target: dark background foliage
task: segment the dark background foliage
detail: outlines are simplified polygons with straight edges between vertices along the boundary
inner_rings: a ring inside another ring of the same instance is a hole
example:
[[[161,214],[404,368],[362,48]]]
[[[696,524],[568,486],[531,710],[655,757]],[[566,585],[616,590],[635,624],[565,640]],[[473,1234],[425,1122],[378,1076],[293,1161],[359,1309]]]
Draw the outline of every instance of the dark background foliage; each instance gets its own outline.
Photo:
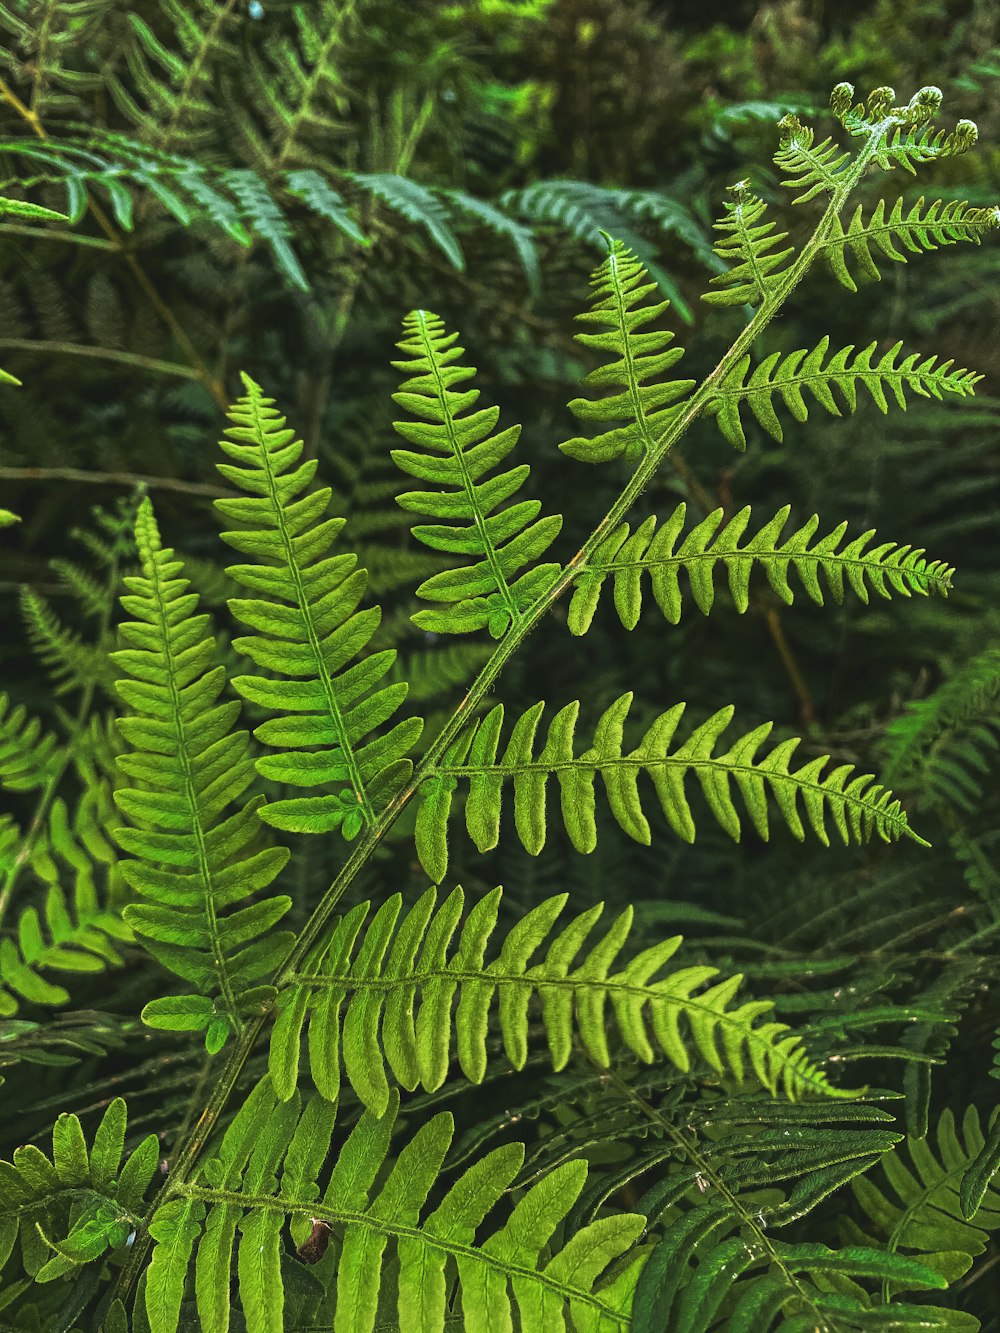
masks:
[[[6,691],[56,728],[66,717],[84,726],[113,704],[106,669],[87,645],[111,641],[106,550],[81,547],[77,526],[114,540],[109,514],[145,479],[170,542],[192,558],[202,594],[230,633],[211,496],[219,491],[213,445],[242,368],[276,397],[319,461],[387,612],[383,641],[397,643],[423,708],[447,708],[484,654],[471,641],[449,649],[408,625],[415,583],[437,564],[410,540],[390,461],[394,344],[410,307],[431,308],[460,330],[485,398],[523,426],[533,490],[566,516],[558,554],[570,555],[616,494],[625,473],[571,464],[555,446],[576,430],[565,405],[588,361],[571,335],[607,230],[638,246],[666,287],[691,376],[710,370],[744,319],[699,303],[716,263],[709,248],[726,187],[745,175],[766,200],[781,196],[769,159],[783,112],[822,110],[834,82],[893,85],[904,100],[926,82],[943,88],[946,114],[979,122],[978,148],[921,176],[879,183],[885,193],[994,202],[1000,188],[1000,12],[992,2],[779,0],[723,6],[631,0],[480,0],[462,4],[324,0],[304,8],[283,0],[159,6],[152,0],[11,0],[0,12],[0,172],[8,194],[72,213],[77,192],[87,191],[73,227],[0,219],[0,363],[25,383],[0,393],[0,500],[24,521],[3,535],[1,660]],[[913,258],[851,296],[819,269],[767,333],[765,352],[845,342],[932,351],[985,375],[970,406],[922,402],[884,418],[871,403],[845,422],[818,415],[777,444],[755,428],[742,455],[700,423],[637,506],[636,519],[674,506],[776,509],[923,547],[958,570],[950,598],[785,608],[763,593],[744,617],[724,605],[708,621],[691,609],[676,629],[651,616],[629,636],[605,604],[583,652],[563,633],[534,634],[497,689],[511,707],[583,697],[593,714],[630,688],[649,718],[683,698],[697,716],[731,701],[747,724],[774,718],[777,733],[889,777],[930,847],[826,849],[783,836],[735,845],[707,827],[692,848],[663,837],[643,849],[610,828],[587,860],[554,837],[537,860],[512,847],[483,858],[456,836],[452,873],[473,894],[504,882],[510,917],[564,887],[576,906],[633,904],[645,932],[683,931],[689,955],[740,972],[850,1085],[882,1090],[899,1131],[925,1135],[944,1112],[992,1114],[1000,883],[996,770],[998,667],[1000,251],[990,243]],[[163,978],[128,944],[117,971],[73,978],[71,1011],[23,1007],[2,1100],[4,1149],[43,1131],[55,1107],[85,1113],[118,1090],[169,1148],[189,1110],[197,1059],[182,1042],[143,1030],[133,1016]],[[522,1121],[533,1169],[573,1151],[589,1154],[617,1201],[633,1205],[663,1172],[691,1170],[679,1147],[663,1162],[663,1125],[688,1123],[677,1089],[710,1099],[712,1079],[665,1070],[597,1085],[582,1066],[557,1079],[534,1068],[470,1092],[459,1080],[445,1091],[473,1140],[487,1143]],[[996,1241],[946,1297],[997,1330]],[[397,837],[373,864],[362,887],[374,899],[424,885],[406,837]],[[834,1244],[868,1222],[844,1187],[799,1223],[796,1237]],[[297,862],[302,914],[330,880],[339,850],[309,845]],[[156,195],[191,162],[227,207],[186,196],[187,217]],[[340,202],[309,206],[288,173],[321,172]],[[25,873],[2,926],[9,931],[46,882]],[[214,36],[194,57],[174,19],[183,9]],[[57,694],[38,665],[38,645],[66,688]],[[18,823],[31,819],[31,793],[10,798]]]

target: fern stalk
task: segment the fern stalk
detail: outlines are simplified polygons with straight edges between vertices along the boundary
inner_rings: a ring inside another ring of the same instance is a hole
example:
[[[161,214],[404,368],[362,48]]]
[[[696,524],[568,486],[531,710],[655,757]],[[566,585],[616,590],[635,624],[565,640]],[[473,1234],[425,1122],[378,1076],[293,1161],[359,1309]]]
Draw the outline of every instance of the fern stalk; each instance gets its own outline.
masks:
[[[746,355],[823,251],[837,217],[872,162],[877,159],[891,130],[900,123],[897,116],[885,115],[867,129],[866,141],[851,164],[839,173],[821,219],[794,262],[767,293],[755,313],[722,358],[677,413],[667,430],[649,447],[623,490],[586,541],[545,591],[513,622],[412,774],[379,815],[362,830],[352,852],[307,921],[272,981],[280,989],[299,972],[345,893],[423,782],[434,775],[452,742],[476,714],[478,708],[512,656],[565,592],[571,589],[584,566],[613,529],[620,524],[657,471],[663,459],[704,410],[727,377]],[[249,1017],[214,1085],[209,1099],[197,1123],[177,1149],[171,1169],[159,1197],[160,1203],[184,1192],[190,1175],[270,1015]],[[111,1296],[123,1298],[146,1264],[151,1237],[146,1229],[137,1237]]]

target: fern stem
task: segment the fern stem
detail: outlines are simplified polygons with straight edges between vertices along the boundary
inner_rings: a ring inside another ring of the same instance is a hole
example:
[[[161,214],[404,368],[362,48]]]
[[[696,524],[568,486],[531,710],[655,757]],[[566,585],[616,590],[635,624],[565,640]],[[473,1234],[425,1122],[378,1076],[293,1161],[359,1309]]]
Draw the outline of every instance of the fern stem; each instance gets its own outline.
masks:
[[[232,492],[208,483],[190,482],[175,478],[122,472],[104,472],[62,467],[11,467],[0,467],[0,480],[52,481],[66,481],[86,484],[140,487],[149,490],[157,489],[215,498],[232,496]]]
[[[43,353],[49,355],[64,355],[90,358],[119,363],[139,369],[167,375],[171,375],[200,381],[202,377],[196,368],[191,366],[144,356],[119,349],[57,341],[5,338],[0,340],[0,346],[6,350]]]
[[[34,240],[45,239],[114,252],[117,248],[109,239],[79,234],[64,229],[52,228],[43,228],[12,223],[0,223],[0,235],[21,236]]]
[[[406,784],[360,836],[349,857],[322,898],[274,976],[274,984],[280,989],[301,965],[349,887],[421,784],[434,774],[447,749],[471,717],[512,656],[558,600],[573,584],[580,568],[622,520],[649,483],[663,459],[706,407],[717,387],[747,352],[806,274],[822,248],[833,222],[895,122],[890,116],[875,124],[850,168],[843,173],[812,236],[740,334],[639,465],[604,518],[547,589],[509,628]],[[199,1119],[178,1150],[176,1159],[161,1192],[161,1199],[181,1192],[217,1121],[266,1022],[266,1013],[246,1023]],[[115,1285],[113,1296],[123,1297],[141,1273],[151,1243],[147,1228],[137,1238]],[[788,1273],[789,1282],[797,1289],[794,1277]]]

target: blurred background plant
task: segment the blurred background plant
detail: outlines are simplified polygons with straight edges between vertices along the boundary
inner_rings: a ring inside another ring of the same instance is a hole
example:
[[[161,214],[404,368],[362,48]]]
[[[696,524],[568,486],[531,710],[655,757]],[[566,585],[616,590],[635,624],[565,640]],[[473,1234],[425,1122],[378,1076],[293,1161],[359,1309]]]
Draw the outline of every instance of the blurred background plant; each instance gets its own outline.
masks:
[[[566,405],[587,365],[571,333],[607,232],[633,246],[670,298],[694,376],[708,371],[745,316],[738,307],[707,330],[699,294],[718,270],[711,226],[733,181],[746,176],[765,201],[781,196],[769,163],[781,116],[820,112],[834,83],[943,88],[948,115],[979,122],[978,150],[886,188],[988,206],[1000,196],[1000,10],[992,0],[777,0],[717,6],[637,0],[316,0],[7,0],[0,8],[0,193],[64,216],[0,215],[0,362],[23,386],[0,388],[0,500],[23,521],[4,532],[2,671],[10,706],[0,712],[0,773],[10,805],[0,836],[5,1018],[0,1020],[4,1150],[41,1132],[53,1105],[85,1113],[119,1090],[136,1100],[131,1129],[156,1128],[168,1149],[187,1113],[195,1071],[185,1045],[132,1019],[153,982],[116,911],[122,895],[110,849],[107,785],[115,748],[106,662],[135,484],[154,492],[162,525],[190,559],[205,600],[224,621],[226,594],[209,500],[221,493],[212,448],[242,368],[277,398],[318,459],[388,614],[376,648],[393,641],[425,709],[454,699],[484,653],[474,642],[444,647],[409,624],[413,588],[437,563],[411,543],[389,456],[399,321],[410,307],[431,308],[461,330],[486,398],[523,423],[535,494],[559,493],[566,551],[608,507],[622,474],[569,467],[554,445],[574,430]],[[949,1308],[1000,1329],[994,1212],[961,1235],[959,1188],[980,1151],[934,1138],[942,1116],[990,1118],[996,1101],[1000,895],[998,763],[1000,499],[1000,250],[989,244],[889,265],[850,302],[833,276],[817,274],[768,333],[768,351],[897,337],[984,373],[976,399],[959,409],[920,402],[904,417],[867,408],[848,423],[816,417],[777,444],[755,426],[741,455],[701,426],[640,502],[637,520],[684,498],[693,510],[780,507],[919,545],[958,570],[952,596],[820,609],[761,596],[747,617],[690,615],[629,642],[605,605],[582,655],[552,636],[531,640],[501,684],[510,705],[585,696],[596,711],[635,685],[651,717],[680,697],[705,708],[729,701],[804,738],[806,747],[886,774],[931,846],[837,850],[705,833],[693,848],[605,837],[585,861],[553,837],[538,859],[509,848],[485,858],[456,847],[453,874],[473,894],[502,881],[513,913],[564,887],[575,906],[634,904],[641,929],[677,928],[720,969],[741,971],[852,1085],[865,1084],[892,1133],[809,1156],[812,1129],[756,1102],[694,1150],[677,1088],[701,1087],[706,1122],[726,1123],[711,1074],[658,1068],[597,1080],[583,1061],[561,1075],[501,1075],[483,1089],[445,1088],[470,1128],[452,1159],[519,1126],[531,1145],[524,1179],[575,1153],[587,1153],[599,1175],[582,1211],[606,1199],[675,1208],[696,1157],[752,1218],[771,1209],[781,1237],[837,1243],[863,1235],[906,1248],[903,1214],[942,1230],[941,1252],[960,1252]],[[900,1133],[949,1160],[917,1200],[891,1166],[900,1203],[886,1204],[880,1157]],[[801,1156],[752,1171],[724,1146],[738,1122],[764,1140],[793,1126]],[[364,888],[375,899],[424,883],[403,838],[380,855]],[[329,879],[328,848],[308,846],[296,862],[301,913]],[[28,829],[31,856],[13,857],[5,830]],[[978,1164],[989,1180],[996,1144]]]

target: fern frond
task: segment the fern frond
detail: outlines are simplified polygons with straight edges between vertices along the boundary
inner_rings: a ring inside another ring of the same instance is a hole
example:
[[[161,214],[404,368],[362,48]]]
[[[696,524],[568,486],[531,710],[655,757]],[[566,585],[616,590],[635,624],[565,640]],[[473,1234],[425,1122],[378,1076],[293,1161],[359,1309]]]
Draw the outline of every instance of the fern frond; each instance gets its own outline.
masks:
[[[681,200],[659,191],[612,188],[589,181],[559,179],[538,181],[525,188],[505,191],[499,203],[534,224],[554,224],[588,248],[605,246],[608,235],[616,238],[643,264],[682,320],[692,324],[694,315],[669,270],[657,262],[655,247],[645,239],[636,223],[649,223],[688,246],[704,266],[714,271],[720,266],[699,220]]]
[[[347,177],[363,189],[372,194],[388,208],[410,222],[423,227],[431,239],[458,272],[464,271],[465,259],[459,243],[451,227],[448,209],[436,192],[424,185],[401,175],[392,173],[365,173],[349,172]]]
[[[371,246],[371,241],[360,229],[340,194],[319,171],[307,168],[302,168],[287,173],[286,186],[289,194],[302,202],[317,216],[330,223],[356,243],[363,246]]]
[[[982,233],[1000,224],[1000,208],[971,207],[965,202],[935,200],[927,206],[922,196],[903,214],[903,199],[896,199],[887,218],[885,201],[880,199],[867,222],[864,217],[862,205],[858,204],[845,230],[838,214],[833,214],[830,235],[822,242],[822,251],[838,281],[851,292],[857,291],[857,285],[847,266],[848,253],[854,259],[860,271],[874,281],[882,279],[872,248],[894,262],[907,263],[907,253],[919,254],[962,241],[980,245]]]
[[[772,793],[784,822],[799,840],[806,836],[797,801],[802,800],[808,825],[823,844],[828,846],[827,813],[845,844],[877,835],[886,842],[905,836],[921,841],[910,829],[899,801],[870,774],[855,775],[854,765],[838,765],[828,771],[829,756],[818,756],[794,770],[791,764],[799,739],[784,740],[761,758],[757,753],[773,727],[769,721],[734,740],[722,754],[716,750],[735,710],[723,707],[696,728],[681,746],[670,748],[686,706],[679,703],[657,718],[633,750],[623,749],[623,733],[633,698],[629,692],[610,705],[596,725],[593,745],[578,757],[573,749],[579,701],[563,706],[551,721],[543,747],[536,755],[536,734],[546,705],[540,701],[516,720],[501,759],[497,759],[505,710],[501,703],[461,734],[432,776],[422,784],[416,834],[418,855],[429,876],[439,882],[447,868],[447,823],[457,783],[469,783],[464,822],[473,841],[481,853],[497,846],[504,785],[512,782],[515,828],[525,849],[536,855],[546,842],[546,784],[552,775],[559,780],[561,819],[576,851],[589,854],[597,844],[594,779],[601,774],[612,814],[622,829],[635,840],[648,845],[652,837],[637,782],[641,772],[649,776],[670,829],[688,843],[695,839],[695,823],[685,792],[685,778],[693,772],[716,820],[737,841],[743,829],[730,786],[735,782],[756,833],[765,841],[769,835],[767,791]]]
[[[710,280],[719,290],[703,294],[702,300],[711,305],[760,305],[771,289],[779,283],[795,252],[792,246],[775,251],[788,237],[788,233],[775,231],[776,223],[765,219],[768,204],[746,191],[746,182],[742,182],[729,191],[735,195],[733,202],[726,202],[723,219],[714,224],[714,229],[724,234],[715,243],[714,250],[724,262],[735,265]]]
[[[748,505],[726,522],[722,508],[711,512],[682,538],[687,506],[682,502],[658,530],[655,515],[647,519],[633,532],[625,522],[601,542],[579,571],[568,614],[567,625],[573,635],[584,635],[590,627],[607,579],[613,578],[615,608],[623,625],[630,630],[637,624],[642,608],[644,576],[648,576],[656,603],[671,625],[679,622],[684,604],[678,575],[683,567],[688,576],[691,595],[702,614],[709,614],[715,602],[715,572],[719,561],[724,564],[734,605],[741,614],[748,609],[750,579],[755,566],[763,570],[773,591],[789,606],[795,598],[787,576],[794,567],[809,598],[823,606],[822,572],[834,600],[840,604],[849,589],[867,605],[870,587],[880,596],[949,593],[954,569],[939,561],[927,561],[923,550],[887,541],[870,547],[875,530],[869,530],[841,547],[847,524],[843,521],[824,538],[813,541],[821,520],[815,514],[782,541],[791,506],[784,506],[756,534],[741,544],[752,515]]]
[[[514,496],[531,470],[524,464],[492,476],[487,476],[515,448],[521,429],[516,425],[493,435],[500,409],[491,407],[466,414],[479,398],[479,391],[456,388],[476,372],[457,363],[464,352],[455,334],[446,334],[440,317],[418,309],[404,319],[405,338],[398,345],[408,359],[392,363],[407,377],[392,400],[421,420],[392,423],[403,439],[427,452],[393,449],[392,459],[406,474],[455,490],[406,492],[396,498],[402,508],[443,521],[415,526],[412,534],[430,548],[473,559],[473,563],[438,573],[422,583],[416,593],[426,600],[447,604],[444,610],[420,610],[412,618],[419,627],[435,632],[466,633],[486,627],[496,639],[522,620],[525,612],[558,573],[559,565],[536,563],[561,530],[561,516],[540,517],[541,501],[527,499],[498,509]]]
[[[110,840],[112,822],[116,822],[107,779],[84,747],[75,758],[83,788],[71,811],[61,796],[52,800],[44,825],[34,827],[31,842],[16,837],[0,849],[0,864],[5,871],[23,861],[46,891],[42,913],[34,905],[22,909],[14,937],[0,939],[0,1014],[10,1015],[18,1010],[18,997],[36,1004],[59,1005],[69,1001],[70,993],[45,973],[93,973],[123,964],[116,945],[133,941],[132,930],[123,922],[121,907],[122,887],[116,854]],[[64,882],[72,877],[72,890]]]
[[[986,1250],[990,1233],[1000,1227],[1000,1191],[987,1179],[978,1182],[969,1173],[987,1143],[974,1105],[967,1107],[960,1131],[949,1109],[940,1116],[936,1135],[925,1138],[911,1137],[883,1159],[884,1181],[875,1182],[871,1174],[853,1180],[852,1189],[875,1238],[894,1252],[918,1251],[921,1260],[948,1282],[953,1282],[971,1268],[974,1258]],[[851,1233],[867,1244],[874,1238],[852,1224]]]
[[[636,331],[665,312],[670,301],[648,302],[657,288],[633,252],[615,240],[605,261],[595,270],[590,284],[593,289],[593,307],[575,317],[586,324],[610,326],[605,332],[575,334],[576,340],[584,346],[615,357],[609,363],[589,372],[581,381],[584,386],[613,390],[599,399],[575,398],[568,405],[579,420],[589,422],[625,422],[592,438],[575,437],[559,445],[562,452],[583,462],[603,462],[621,456],[634,465],[652,452],[678,410],[677,404],[694,388],[694,381],[663,377],[683,357],[683,349],[669,347],[674,335],[667,331]]]
[[[7,693],[0,693],[0,785],[10,791],[26,791],[45,786],[59,762],[57,740],[51,733],[45,732],[39,719],[29,717],[24,705],[11,706],[11,701]]]
[[[475,1234],[513,1183],[524,1157],[523,1145],[511,1142],[480,1159],[453,1183],[435,1209],[426,1212],[429,1193],[437,1181],[453,1137],[452,1115],[443,1112],[426,1123],[397,1151],[388,1174],[384,1171],[397,1110],[395,1096],[381,1118],[367,1110],[338,1152],[325,1190],[318,1179],[332,1151],[335,1107],[317,1097],[300,1112],[298,1098],[278,1104],[265,1081],[243,1107],[197,1183],[179,1185],[178,1195],[156,1210],[150,1228],[156,1244],[144,1294],[151,1333],[175,1333],[191,1258],[197,1249],[194,1283],[200,1329],[217,1333],[229,1327],[231,1274],[239,1226],[237,1265],[240,1305],[249,1330],[278,1330],[284,1326],[285,1290],[282,1256],[285,1222],[302,1255],[318,1230],[340,1242],[327,1253],[332,1260],[330,1309],[335,1333],[371,1333],[375,1329],[384,1270],[393,1256],[400,1333],[442,1333],[449,1322],[447,1271],[457,1275],[462,1326],[471,1333],[491,1327],[511,1328],[515,1309],[524,1330],[563,1328],[568,1317],[579,1333],[628,1328],[632,1294],[645,1256],[640,1251],[623,1268],[618,1264],[640,1234],[645,1219],[633,1214],[614,1214],[578,1231],[564,1244],[551,1239],[585,1183],[588,1168],[581,1160],[564,1164],[520,1197],[505,1224],[479,1244]]]
[[[127,50],[132,88],[115,75],[108,80],[108,88],[120,111],[142,130],[145,138],[161,151],[178,145],[186,150],[202,145],[211,133],[212,123],[218,118],[218,69],[221,64],[239,60],[239,51],[233,40],[238,19],[236,0],[222,0],[218,5],[205,0],[161,0],[161,13],[172,28],[172,38],[164,42],[143,17],[133,11],[128,16],[133,38]]]
[[[81,1265],[102,1257],[110,1250],[124,1253],[131,1233],[141,1226],[146,1205],[143,1199],[157,1170],[161,1150],[156,1134],[150,1134],[122,1161],[127,1121],[126,1105],[120,1097],[110,1102],[89,1146],[77,1115],[61,1114],[53,1126],[51,1159],[32,1143],[14,1150],[12,1161],[0,1161],[0,1268],[5,1263],[19,1237],[25,1271],[38,1283],[66,1276]]]
[[[330,500],[330,488],[312,489],[315,460],[296,466],[304,447],[259,387],[244,375],[246,394],[228,413],[233,424],[219,445],[234,462],[216,465],[227,480],[253,497],[215,501],[223,517],[248,525],[247,530],[222,532],[228,545],[257,559],[257,563],[228,566],[228,575],[257,596],[229,601],[234,616],[256,632],[234,640],[234,646],[268,674],[238,676],[231,683],[244,698],[280,715],[255,728],[255,737],[279,752],[257,759],[257,769],[266,777],[302,788],[335,787],[323,794],[270,801],[258,810],[260,818],[276,827],[297,832],[326,832],[338,826],[349,840],[375,819],[413,769],[406,755],[421,733],[421,719],[409,717],[374,738],[372,733],[395,714],[407,694],[405,682],[379,687],[395,658],[395,650],[380,651],[350,665],[370,641],[381,619],[379,607],[357,611],[368,580],[353,554],[325,555],[345,520],[322,518]]]
[[[517,221],[491,202],[481,199],[462,190],[450,189],[443,192],[455,209],[511,243],[522,265],[530,292],[537,297],[541,291],[541,276],[536,241],[531,227]]]
[[[110,694],[114,684],[114,674],[109,665],[105,643],[87,643],[79,633],[64,626],[46,599],[29,587],[21,586],[20,606],[28,637],[36,656],[48,670],[56,697],[76,689],[98,686]]]
[[[1000,747],[1000,648],[990,647],[968,660],[925,699],[911,702],[903,713],[889,724],[885,734],[887,767],[896,782],[945,807],[952,807],[971,813],[980,803],[992,756]]]
[[[825,192],[833,192],[847,175],[852,159],[851,153],[842,149],[829,137],[816,144],[814,129],[803,124],[795,114],[787,113],[779,123],[782,132],[779,147],[772,158],[784,177],[781,183],[790,189],[803,191],[791,203],[796,204],[805,203]]]
[[[122,605],[135,619],[120,626],[127,647],[111,655],[115,664],[132,678],[118,681],[118,692],[134,713],[119,722],[119,729],[134,751],[118,759],[121,771],[141,782],[141,787],[115,791],[115,802],[136,827],[115,830],[117,841],[134,859],[121,864],[127,883],[147,901],[125,909],[125,919],[159,962],[195,986],[197,994],[154,1000],[142,1012],[147,1024],[172,1030],[205,1030],[208,1049],[216,1051],[261,1000],[260,980],[274,969],[288,947],[290,936],[272,930],[291,905],[288,896],[264,897],[247,906],[245,899],[270,885],[288,860],[287,848],[256,849],[259,827],[254,800],[231,810],[254,776],[247,732],[231,730],[240,712],[237,702],[217,703],[225,683],[224,668],[214,665],[215,644],[205,633],[209,617],[193,614],[198,603],[172,550],[163,547],[148,498],[139,507],[135,532],[143,573],[125,578],[131,594],[122,597]]]
[[[266,182],[255,172],[248,169],[227,170],[224,174],[225,182],[233,195],[243,220],[250,223],[253,231],[269,245],[281,270],[293,285],[301,291],[309,291],[309,282],[291,243],[293,229]]]
[[[952,1321],[953,1311],[923,1304],[886,1301],[863,1284],[891,1283],[898,1289],[942,1289],[948,1285],[927,1262],[861,1243],[834,1249],[815,1242],[788,1243],[745,1225],[738,1231],[729,1204],[711,1199],[701,1203],[670,1224],[651,1253],[636,1288],[632,1317],[639,1327],[705,1333],[723,1328],[746,1333],[803,1333],[807,1330],[930,1327],[971,1333],[972,1324]]]
[[[270,170],[291,167],[324,169],[329,160],[330,144],[351,130],[345,119],[349,106],[349,91],[344,81],[344,50],[352,23],[357,19],[357,9],[353,1],[325,0],[319,4],[295,7],[291,12],[295,36],[265,44],[250,54],[247,89],[269,132],[259,136],[262,164]]]
[[[832,390],[837,387],[850,414],[856,412],[858,380],[883,414],[888,411],[887,390],[901,409],[906,410],[906,390],[923,397],[941,399],[945,393],[968,398],[983,376],[967,369],[953,369],[953,360],[940,361],[936,354],[922,359],[919,353],[911,353],[899,360],[902,343],[898,341],[873,364],[872,359],[878,345],[876,341],[854,354],[854,344],[846,345],[828,359],[829,338],[825,335],[811,352],[801,349],[783,356],[779,351],[767,356],[750,373],[751,357],[740,358],[713,392],[706,410],[714,413],[723,436],[740,451],[747,447],[740,409],[746,403],[761,426],[780,443],[784,433],[773,401],[777,395],[798,423],[806,421],[809,413],[802,391],[807,389],[815,401],[834,416],[842,413]]]
[[[391,1095],[385,1065],[404,1088],[438,1089],[448,1076],[454,1022],[458,1063],[466,1077],[479,1084],[486,1074],[489,1013],[496,1002],[506,1055],[517,1070],[524,1067],[528,1054],[529,1002],[537,996],[555,1070],[566,1067],[576,1038],[585,1054],[601,1068],[611,1064],[605,1015],[611,1005],[624,1046],[647,1063],[662,1053],[682,1072],[692,1067],[692,1048],[714,1070],[742,1081],[747,1072],[768,1090],[792,1098],[810,1094],[834,1095],[825,1075],[809,1062],[799,1038],[781,1023],[755,1024],[771,1003],[751,1001],[729,1008],[741,978],[735,975],[702,990],[718,969],[694,964],[655,979],[683,942],[678,935],[646,949],[612,972],[629,935],[633,912],[628,909],[579,957],[604,908],[601,903],[569,921],[552,941],[550,935],[569,898],[563,893],[529,911],[508,934],[493,962],[484,961],[497,921],[502,891],[498,888],[475,904],[462,922],[464,895],[458,887],[435,909],[438,892],[432,887],[400,921],[401,895],[388,898],[367,925],[370,903],[353,908],[279,997],[279,1012],[271,1038],[270,1074],[279,1097],[291,1098],[297,1083],[302,1028],[309,1015],[309,1062],[317,1089],[332,1102],[339,1095],[341,1049],[346,1077],[363,1103],[381,1115]],[[460,941],[450,956],[451,942],[461,922]],[[547,951],[536,963],[530,960],[549,939]]]

